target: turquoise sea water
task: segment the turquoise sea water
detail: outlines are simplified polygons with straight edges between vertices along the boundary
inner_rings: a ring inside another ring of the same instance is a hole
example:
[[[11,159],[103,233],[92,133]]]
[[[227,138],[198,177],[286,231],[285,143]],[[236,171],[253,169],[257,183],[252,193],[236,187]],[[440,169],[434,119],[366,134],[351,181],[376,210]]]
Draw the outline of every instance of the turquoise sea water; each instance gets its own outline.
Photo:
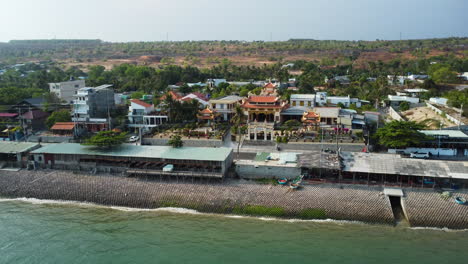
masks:
[[[88,205],[44,203],[36,200],[20,201],[16,200],[0,199],[0,263],[205,263],[379,263],[383,264],[388,263],[468,263],[468,231],[458,231],[418,229],[349,223],[274,220],[172,212],[162,210],[144,211],[125,209],[115,209]]]

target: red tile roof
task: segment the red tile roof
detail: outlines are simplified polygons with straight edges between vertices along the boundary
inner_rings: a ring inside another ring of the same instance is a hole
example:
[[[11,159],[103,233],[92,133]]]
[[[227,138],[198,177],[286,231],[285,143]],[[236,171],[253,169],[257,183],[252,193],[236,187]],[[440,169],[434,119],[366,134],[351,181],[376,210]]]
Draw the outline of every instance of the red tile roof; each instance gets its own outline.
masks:
[[[271,83],[267,83],[264,87],[265,88],[276,88],[276,84],[275,86],[274,84],[270,82]]]
[[[212,111],[208,108],[206,108],[204,109],[200,111],[198,111],[202,114],[211,114],[214,112]]]
[[[273,103],[277,102],[278,98],[274,96],[250,96],[248,99],[249,102],[264,103]]]
[[[146,107],[144,108],[152,107],[152,105],[138,99],[133,99],[130,101],[141,106]]]
[[[51,128],[51,130],[73,130],[75,126],[75,123],[71,122],[56,122]]]
[[[171,95],[172,99],[177,100],[181,99],[182,97],[181,95],[173,91],[170,91],[168,92],[159,99],[164,100],[165,100],[167,96],[167,95]]]

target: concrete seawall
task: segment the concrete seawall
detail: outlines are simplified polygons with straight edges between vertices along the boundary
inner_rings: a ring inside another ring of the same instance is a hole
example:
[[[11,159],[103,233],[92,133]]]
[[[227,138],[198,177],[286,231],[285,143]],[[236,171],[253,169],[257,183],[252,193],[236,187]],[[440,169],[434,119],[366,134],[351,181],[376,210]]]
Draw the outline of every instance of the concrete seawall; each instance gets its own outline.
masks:
[[[345,185],[308,185],[297,191],[291,191],[286,187],[232,180],[221,183],[201,183],[149,180],[142,178],[129,178],[107,175],[85,175],[62,171],[22,171],[16,172],[0,171],[0,196],[91,202],[104,205],[143,208],[174,207],[184,207],[198,210],[203,212],[224,213],[233,213],[233,208],[247,206],[281,207],[285,212],[284,217],[296,218],[303,211],[309,209],[319,209],[325,211],[327,219],[361,221],[372,223],[394,224],[394,219],[390,201],[382,192],[380,187],[355,186]],[[448,202],[440,210],[434,209],[429,212],[423,210],[436,196],[418,192],[404,191],[408,194],[405,200],[410,222],[414,225],[437,227],[468,228],[468,207],[458,205]],[[440,218],[441,213],[446,216]]]

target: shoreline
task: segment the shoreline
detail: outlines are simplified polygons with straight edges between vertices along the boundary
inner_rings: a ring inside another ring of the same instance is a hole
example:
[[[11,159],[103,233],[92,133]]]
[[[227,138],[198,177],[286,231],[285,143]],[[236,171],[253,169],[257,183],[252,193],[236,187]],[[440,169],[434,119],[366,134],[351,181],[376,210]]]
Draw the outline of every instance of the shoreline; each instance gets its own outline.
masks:
[[[335,221],[358,222],[369,224],[395,225],[395,221],[388,197],[382,196],[381,188],[344,185],[307,185],[298,191],[290,192],[286,187],[246,182],[239,180],[230,180],[224,183],[210,184],[147,180],[139,178],[128,178],[112,175],[98,175],[76,174],[66,171],[38,171],[0,172],[0,195],[9,199],[31,199],[61,201],[65,203],[75,203],[93,204],[97,206],[126,208],[145,211],[158,210],[165,208],[186,208],[180,210],[195,210],[192,212],[222,215],[228,217],[240,217],[269,218],[287,221]],[[459,230],[468,228],[468,207],[453,204],[448,201],[437,199],[437,193],[425,190],[405,190],[405,201],[407,214],[411,228],[447,228]],[[326,213],[317,215],[315,209]],[[311,209],[315,210],[310,214],[303,214]]]

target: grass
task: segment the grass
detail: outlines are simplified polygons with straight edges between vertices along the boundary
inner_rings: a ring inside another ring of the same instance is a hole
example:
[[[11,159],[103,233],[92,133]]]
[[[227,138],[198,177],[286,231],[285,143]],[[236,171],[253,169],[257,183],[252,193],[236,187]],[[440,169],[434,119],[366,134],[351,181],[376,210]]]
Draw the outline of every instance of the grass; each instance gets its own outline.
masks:
[[[255,183],[256,182],[260,184],[267,184],[278,185],[278,183],[276,179],[255,179]]]
[[[325,210],[324,209],[308,208],[310,209],[305,209],[300,212],[299,212],[298,216],[303,219],[326,219],[327,217]]]
[[[236,214],[248,215],[257,216],[266,216],[281,217],[285,216],[286,213],[284,209],[280,207],[268,207],[256,205],[246,205],[248,206],[240,207],[236,207],[233,209],[233,213]]]

